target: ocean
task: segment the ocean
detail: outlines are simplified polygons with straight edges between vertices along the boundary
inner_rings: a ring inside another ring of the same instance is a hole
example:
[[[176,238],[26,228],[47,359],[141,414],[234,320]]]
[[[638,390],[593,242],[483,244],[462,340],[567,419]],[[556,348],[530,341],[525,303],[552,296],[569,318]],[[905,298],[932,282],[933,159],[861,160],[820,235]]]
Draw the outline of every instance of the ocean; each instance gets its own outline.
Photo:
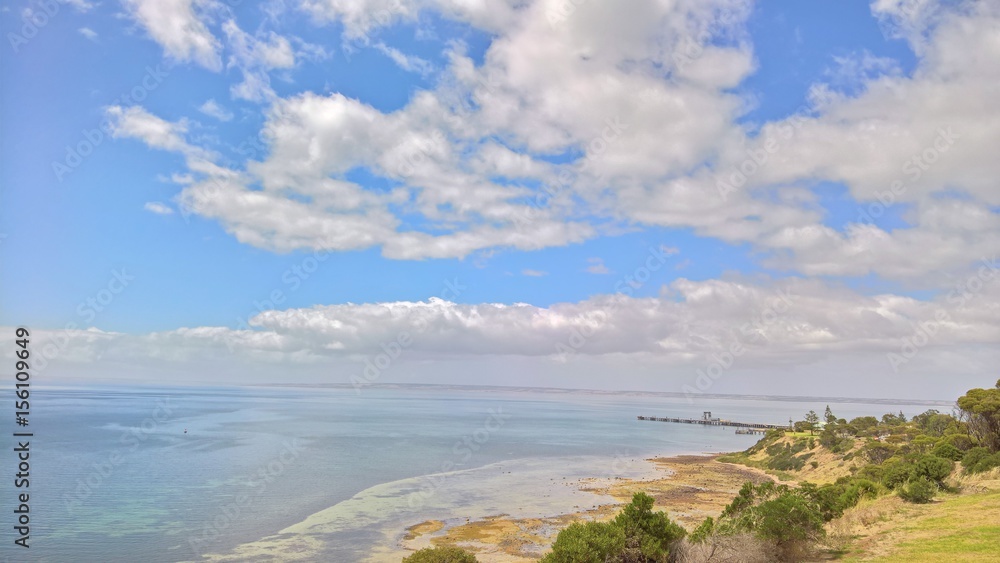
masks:
[[[733,428],[637,421],[637,415],[700,417],[704,409],[727,419],[780,424],[814,409],[821,414],[826,403],[727,398],[700,398],[691,405],[685,398],[640,394],[456,388],[421,386],[393,388],[305,388],[105,387],[32,389],[29,550],[15,546],[11,505],[16,496],[11,478],[4,490],[3,556],[10,561],[94,562],[141,561],[145,563],[196,561],[278,533],[309,530],[308,545],[318,559],[333,561],[399,560],[394,548],[405,527],[430,519],[473,518],[497,514],[525,517],[570,512],[609,501],[574,485],[581,478],[641,477],[652,473],[647,457],[746,449],[759,437],[734,434]],[[900,411],[912,416],[929,408],[949,409],[931,404],[830,403],[836,415],[847,418]],[[12,469],[14,441],[10,440],[3,466]]]

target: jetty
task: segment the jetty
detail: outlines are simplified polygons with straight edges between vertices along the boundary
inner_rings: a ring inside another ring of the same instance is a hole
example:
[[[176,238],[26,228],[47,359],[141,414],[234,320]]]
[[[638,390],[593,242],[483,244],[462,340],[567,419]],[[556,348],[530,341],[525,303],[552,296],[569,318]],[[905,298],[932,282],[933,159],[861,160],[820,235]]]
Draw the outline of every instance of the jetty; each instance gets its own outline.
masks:
[[[736,427],[736,434],[765,434],[768,430],[777,429],[788,430],[790,426],[786,425],[755,423],[735,421],[714,417],[711,411],[704,411],[702,418],[682,418],[670,417],[638,416],[637,420],[679,423],[694,424],[713,426],[717,426]]]

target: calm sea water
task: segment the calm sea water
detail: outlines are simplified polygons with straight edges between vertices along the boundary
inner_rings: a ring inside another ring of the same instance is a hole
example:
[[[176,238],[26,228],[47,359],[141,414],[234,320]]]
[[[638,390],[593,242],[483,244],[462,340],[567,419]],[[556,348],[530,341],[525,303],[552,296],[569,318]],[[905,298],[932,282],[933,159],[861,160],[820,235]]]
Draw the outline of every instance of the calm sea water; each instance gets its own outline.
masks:
[[[14,549],[10,506],[15,490],[5,478],[1,554],[11,561],[142,561],[146,563],[198,560],[274,534],[323,510],[327,523],[320,546],[326,560],[357,561],[395,541],[394,531],[429,518],[472,517],[503,513],[519,516],[561,513],[601,499],[584,497],[570,482],[581,477],[636,477],[650,471],[645,456],[743,450],[757,438],[733,434],[733,429],[636,421],[637,414],[699,417],[704,409],[734,420],[781,423],[812,409],[822,412],[823,404],[722,399],[707,399],[692,405],[681,399],[627,395],[431,389],[300,389],[278,388],[74,388],[40,389],[31,396],[31,550]],[[885,406],[849,403],[831,405],[838,416],[848,417],[902,410],[910,416],[928,409],[928,405]],[[10,468],[13,458],[9,436],[2,466]]]

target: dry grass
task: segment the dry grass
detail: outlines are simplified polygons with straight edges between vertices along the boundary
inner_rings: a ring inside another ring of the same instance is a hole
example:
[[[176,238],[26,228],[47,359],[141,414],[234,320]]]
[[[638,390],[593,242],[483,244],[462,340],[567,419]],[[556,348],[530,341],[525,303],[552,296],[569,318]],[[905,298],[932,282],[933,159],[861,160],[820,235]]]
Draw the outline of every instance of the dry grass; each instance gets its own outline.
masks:
[[[702,544],[694,544],[687,541],[682,541],[675,545],[673,555],[678,563],[769,563],[776,560],[778,555],[775,550],[774,546],[760,540],[749,534],[714,537]]]

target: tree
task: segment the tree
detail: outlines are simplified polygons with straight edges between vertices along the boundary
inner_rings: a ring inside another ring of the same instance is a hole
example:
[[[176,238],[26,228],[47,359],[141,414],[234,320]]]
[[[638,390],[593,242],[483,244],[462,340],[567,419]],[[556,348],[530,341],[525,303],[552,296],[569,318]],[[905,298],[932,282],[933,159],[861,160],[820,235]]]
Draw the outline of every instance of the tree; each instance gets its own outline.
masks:
[[[1000,452],[1000,380],[998,380],[995,389],[971,389],[963,396],[958,399],[957,404],[961,412],[961,419],[968,423],[969,433],[983,446],[994,452]]]
[[[401,563],[479,563],[474,555],[466,551],[456,547],[448,546],[441,546],[439,547],[422,549],[403,559]]]
[[[850,426],[855,427],[860,435],[868,432],[877,428],[879,421],[873,416],[865,416],[863,417],[858,417],[851,420]]]
[[[828,404],[825,409],[824,419],[827,424],[836,424],[838,419],[834,414],[833,416],[832,410]]]
[[[809,426],[810,430],[810,434],[813,434],[819,422],[819,418],[816,412],[811,410],[806,414],[805,419],[806,422]]]
[[[871,463],[880,464],[887,460],[895,454],[896,448],[888,444],[885,444],[878,441],[870,441],[864,445],[860,452],[862,457]]]

